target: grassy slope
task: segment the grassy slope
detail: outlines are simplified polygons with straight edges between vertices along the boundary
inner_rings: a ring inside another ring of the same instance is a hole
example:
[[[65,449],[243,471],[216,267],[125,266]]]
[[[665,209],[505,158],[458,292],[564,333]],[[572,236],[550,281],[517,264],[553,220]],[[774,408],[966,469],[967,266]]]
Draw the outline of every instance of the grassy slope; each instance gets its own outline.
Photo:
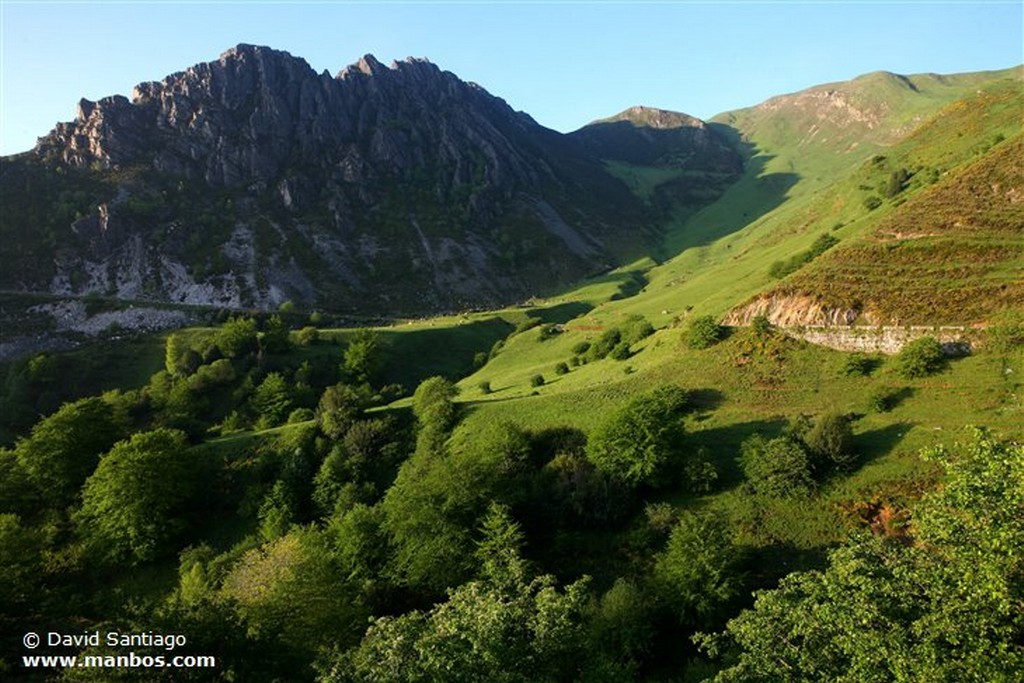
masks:
[[[744,333],[708,351],[692,351],[681,345],[679,325],[685,318],[702,312],[719,314],[770,284],[768,265],[808,247],[817,235],[828,229],[846,242],[869,233],[893,211],[891,203],[871,213],[863,207],[863,185],[882,172],[867,160],[884,150],[892,164],[910,164],[948,169],[975,160],[997,133],[1013,135],[1020,119],[1013,119],[1018,83],[979,87],[983,78],[913,77],[914,90],[888,73],[858,79],[860,86],[880,81],[880,100],[905,91],[924,96],[911,107],[893,112],[887,122],[897,131],[968,91],[981,90],[972,104],[958,105],[965,119],[976,119],[973,129],[945,112],[930,125],[892,147],[889,134],[838,153],[834,145],[785,137],[775,126],[749,133],[758,146],[745,177],[720,201],[680,225],[669,238],[680,255],[646,271],[647,286],[634,297],[599,303],[584,316],[567,324],[565,333],[541,342],[535,330],[511,338],[497,357],[462,383],[462,399],[471,409],[465,427],[506,419],[534,429],[565,424],[589,430],[617,405],[649,388],[668,381],[694,390],[701,409],[689,425],[694,443],[711,447],[728,482],[736,483],[738,444],[753,431],[777,432],[789,417],[833,410],[863,414],[854,427],[865,462],[851,478],[828,485],[824,495],[807,504],[772,503],[765,509],[733,489],[713,498],[756,543],[783,541],[804,547],[839,540],[852,501],[900,495],[919,486],[918,479],[926,474],[915,454],[921,447],[952,438],[950,432],[965,424],[985,424],[1005,434],[1021,435],[1021,391],[1022,355],[981,355],[956,361],[946,373],[923,380],[904,381],[884,367],[866,379],[840,376],[846,354],[788,341],[782,343],[784,360],[743,362]],[[630,314],[645,314],[661,331],[641,344],[629,361],[601,360],[556,377],[552,371],[556,362],[569,360],[574,343],[595,337]],[[871,394],[882,388],[900,391],[901,401],[890,414],[871,413],[867,408]],[[539,372],[548,382],[535,390],[528,379]],[[843,179],[830,188],[825,181],[835,172]],[[477,385],[488,380],[493,393],[483,394]],[[922,183],[907,194],[925,191]]]

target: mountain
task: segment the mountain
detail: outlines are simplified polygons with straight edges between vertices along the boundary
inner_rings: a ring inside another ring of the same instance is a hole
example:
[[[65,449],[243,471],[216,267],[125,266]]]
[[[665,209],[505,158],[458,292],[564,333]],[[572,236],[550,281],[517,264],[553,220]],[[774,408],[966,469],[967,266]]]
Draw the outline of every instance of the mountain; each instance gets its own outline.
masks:
[[[833,184],[828,193],[811,202],[806,213],[818,217],[809,227],[809,234],[840,235],[840,243],[733,310],[726,320],[741,324],[760,314],[781,325],[865,324],[872,325],[981,325],[1002,312],[1020,308],[1024,298],[1024,137],[1019,117],[1024,108],[1024,92],[1018,79],[994,81],[946,107],[884,153],[873,155],[851,174]]]
[[[424,60],[412,59],[385,66],[369,55],[334,76],[315,73],[304,60],[265,47],[240,45],[213,61],[135,88],[132,96],[80,101],[76,121],[59,124],[28,154],[4,159],[2,181],[5,194],[18,197],[3,210],[3,288],[230,306],[275,307],[286,300],[337,311],[411,313],[507,303],[554,289],[646,252],[660,241],[658,213],[607,168],[591,137],[566,136],[545,128],[484,90]],[[736,154],[705,126],[698,135],[661,142],[653,122],[649,150],[663,164],[694,156],[721,171],[722,186],[737,175],[742,165]],[[680,201],[702,206],[721,193],[705,189]]]

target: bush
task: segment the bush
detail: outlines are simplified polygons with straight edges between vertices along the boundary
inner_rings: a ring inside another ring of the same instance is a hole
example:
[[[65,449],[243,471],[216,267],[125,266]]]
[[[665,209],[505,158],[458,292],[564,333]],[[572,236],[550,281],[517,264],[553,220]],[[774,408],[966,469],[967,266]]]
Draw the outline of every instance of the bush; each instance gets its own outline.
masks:
[[[554,369],[554,373],[560,376],[568,373],[569,369],[568,365],[564,362],[560,362],[555,365]]]
[[[545,380],[542,374],[534,374],[530,379],[530,385],[533,387],[537,387],[541,386],[545,384]]]
[[[310,326],[305,326],[297,332],[295,334],[297,344],[301,346],[309,346],[316,343],[319,339],[319,331],[316,327]]]
[[[910,379],[928,376],[944,369],[946,361],[945,354],[941,345],[934,337],[927,336],[917,339],[907,344],[895,358],[895,365],[897,373],[902,377]]]
[[[863,203],[864,207],[870,211],[875,209],[882,205],[882,201],[876,196],[873,195],[866,198]]]
[[[631,346],[655,333],[653,325],[643,317],[638,315],[631,315],[627,319],[620,327],[622,341]]]
[[[693,319],[689,325],[686,335],[686,342],[689,347],[693,349],[703,349],[708,348],[718,342],[722,337],[723,333],[723,329],[718,323],[712,315],[705,315]]]
[[[599,360],[604,358],[609,355],[612,351],[621,341],[621,333],[616,327],[605,331],[598,340],[591,345],[587,353],[587,360]]]
[[[766,337],[772,332],[773,327],[767,316],[762,314],[754,317],[751,321],[751,327],[755,334],[760,337]]]
[[[630,345],[626,342],[622,341],[612,349],[609,355],[615,360],[625,360],[631,357]]]
[[[538,341],[545,341],[558,334],[558,328],[553,324],[545,324],[540,327],[538,334]]]
[[[591,346],[590,342],[586,341],[582,341],[573,345],[571,350],[574,355],[579,356],[585,354],[589,350]]]
[[[489,394],[492,392],[491,383],[485,380],[486,381],[482,381],[478,384],[478,388],[482,394]]]

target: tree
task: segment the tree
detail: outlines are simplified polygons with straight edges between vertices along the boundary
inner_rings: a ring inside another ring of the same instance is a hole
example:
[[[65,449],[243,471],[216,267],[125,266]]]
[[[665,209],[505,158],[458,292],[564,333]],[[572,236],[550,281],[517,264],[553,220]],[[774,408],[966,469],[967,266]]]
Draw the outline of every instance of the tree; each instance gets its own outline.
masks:
[[[757,593],[754,607],[729,622],[724,632],[696,638],[710,655],[728,655],[731,663],[715,678],[715,682],[798,680],[853,682],[868,681],[1016,681],[1024,667],[1024,611],[1020,607],[1020,577],[1024,571],[1024,445],[1000,443],[978,430],[967,444],[926,452],[924,457],[942,462],[947,472],[944,486],[922,498],[912,513],[911,540],[866,535],[831,553],[826,570],[795,573],[784,578],[777,589]]]
[[[683,625],[710,627],[716,618],[723,614],[731,601],[739,595],[742,583],[737,570],[741,555],[732,542],[727,523],[720,517],[709,514],[684,514],[672,530],[667,547],[655,560],[654,577],[660,595]]]
[[[436,450],[442,448],[448,433],[455,424],[457,414],[454,399],[458,393],[458,387],[448,379],[437,376],[423,381],[417,388],[413,396],[413,412],[417,419],[419,430],[417,441],[417,448],[430,448]]]
[[[258,345],[261,351],[269,353],[284,353],[288,351],[290,347],[289,331],[279,315],[273,315],[266,322],[263,330],[257,334]]]
[[[100,398],[92,397],[65,404],[55,413],[36,424],[29,438],[18,442],[15,451],[18,462],[47,500],[56,505],[65,505],[74,500],[80,488],[96,467],[102,453],[111,447],[122,435],[124,427],[117,418],[112,407]]]
[[[805,437],[805,442],[813,458],[813,466],[818,477],[832,470],[846,471],[856,462],[856,455],[853,443],[853,434],[849,420],[845,415],[833,411],[820,416]]]
[[[316,410],[316,416],[319,427],[324,434],[333,439],[339,439],[362,414],[361,398],[355,390],[346,384],[340,383],[327,388],[322,395]]]
[[[202,363],[202,358],[199,353],[190,347],[181,334],[170,334],[167,339],[165,345],[165,367],[168,374],[174,376],[186,376],[194,372]]]
[[[351,646],[357,643],[368,616],[359,590],[344,577],[330,547],[329,538],[325,533],[314,529],[296,528],[284,536],[246,553],[225,578],[221,591],[223,595],[233,601],[252,635],[283,641],[289,647],[310,657],[321,647],[333,645]]]
[[[280,373],[275,372],[267,375],[255,391],[250,400],[252,406],[258,416],[258,426],[264,428],[276,426],[283,423],[294,406],[289,385]]]
[[[598,468],[620,483],[635,487],[644,484],[655,486],[666,482],[673,459],[681,453],[684,431],[680,419],[680,413],[686,402],[686,393],[678,387],[666,386],[634,399],[616,412],[593,432],[588,442],[586,453],[589,460]]]
[[[709,315],[697,317],[691,321],[687,329],[686,338],[687,345],[691,348],[696,349],[703,349],[708,348],[718,342],[721,338],[723,334],[723,328],[718,323],[713,316]]]
[[[810,460],[804,447],[796,440],[785,436],[772,439],[767,439],[760,435],[754,435],[743,442],[741,449],[741,466],[749,484],[756,492],[773,497],[785,497],[803,495],[812,490],[814,485]]]
[[[493,681],[497,683],[544,683],[574,679],[589,661],[585,646],[584,615],[588,602],[586,577],[559,591],[552,575],[531,578],[518,550],[523,536],[505,508],[493,505],[483,521],[483,539],[477,551],[485,557],[483,577],[450,591],[447,600],[424,612],[414,611],[398,617],[385,617],[374,620],[358,648],[334,657],[322,671],[322,683],[386,681],[444,681],[454,683]]]
[[[897,373],[907,379],[926,377],[943,369],[946,363],[945,354],[941,345],[934,337],[926,336],[912,341],[905,345],[896,357],[894,365]]]
[[[214,339],[214,343],[227,358],[236,358],[254,352],[258,347],[258,340],[256,322],[250,318],[236,317],[227,321],[217,333]]]
[[[101,460],[96,470],[86,481],[82,494],[82,508],[74,515],[79,533],[110,559],[140,562],[151,560],[171,550],[170,544],[188,527],[189,504],[199,489],[203,474],[200,470],[200,464],[189,450],[185,435],[179,431],[160,428],[152,431],[137,433],[128,440],[117,443]]]
[[[378,334],[368,329],[361,329],[354,336],[345,349],[342,370],[346,378],[356,384],[365,384],[370,382],[378,370],[381,363],[381,352]]]

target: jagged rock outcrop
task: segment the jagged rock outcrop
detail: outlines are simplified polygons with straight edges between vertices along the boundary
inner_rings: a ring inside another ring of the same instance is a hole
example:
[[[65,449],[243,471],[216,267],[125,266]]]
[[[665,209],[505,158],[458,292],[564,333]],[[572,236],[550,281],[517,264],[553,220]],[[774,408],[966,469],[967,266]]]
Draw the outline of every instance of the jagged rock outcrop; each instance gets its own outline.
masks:
[[[120,96],[80,102],[77,120],[59,125],[38,143],[34,157],[40,163],[77,169],[104,184],[104,191],[75,206],[71,240],[62,240],[46,285],[53,291],[153,297],[197,303],[272,306],[286,299],[343,310],[386,307],[393,311],[422,311],[510,302],[613,266],[619,253],[636,252],[638,243],[657,239],[653,219],[641,201],[578,140],[545,128],[481,88],[418,58],[385,66],[369,55],[335,75],[314,72],[304,60],[266,47],[239,45],[214,60],[135,88],[131,99]]]

